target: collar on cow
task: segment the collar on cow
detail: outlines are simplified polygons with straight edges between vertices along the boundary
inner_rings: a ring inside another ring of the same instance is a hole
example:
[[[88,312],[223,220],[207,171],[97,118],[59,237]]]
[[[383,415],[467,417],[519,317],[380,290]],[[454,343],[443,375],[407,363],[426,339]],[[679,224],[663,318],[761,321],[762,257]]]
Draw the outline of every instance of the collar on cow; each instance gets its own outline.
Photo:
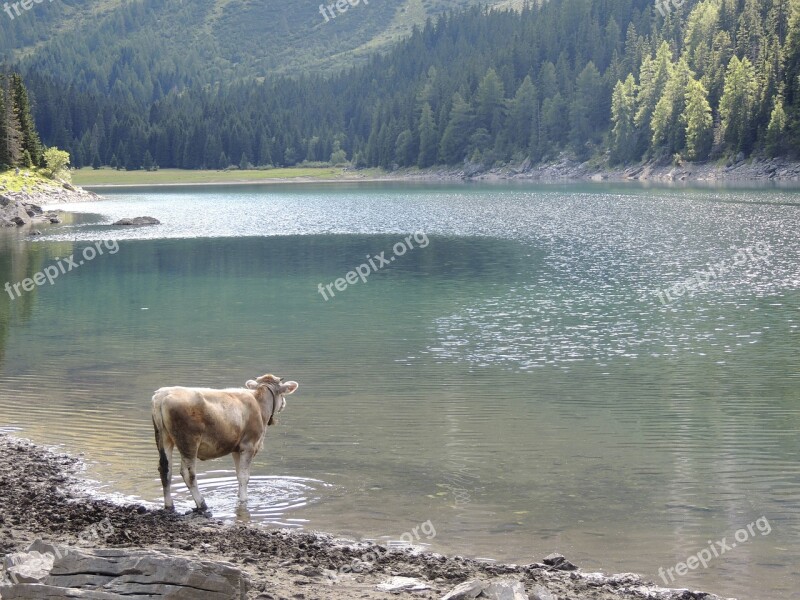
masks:
[[[277,409],[277,397],[278,397],[269,385],[265,386],[270,392],[273,400],[272,409],[267,425],[269,426],[274,425],[275,421],[274,417]]]

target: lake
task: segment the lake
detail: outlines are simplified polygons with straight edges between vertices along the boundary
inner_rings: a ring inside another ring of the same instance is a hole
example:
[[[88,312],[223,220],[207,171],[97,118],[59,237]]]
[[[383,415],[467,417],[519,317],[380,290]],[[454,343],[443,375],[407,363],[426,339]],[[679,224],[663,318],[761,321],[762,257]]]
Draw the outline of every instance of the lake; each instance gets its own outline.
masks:
[[[798,189],[667,187],[632,185],[457,185],[361,184],[105,189],[106,201],[65,207],[76,215],[32,241],[4,231],[0,239],[0,284],[18,282],[72,255],[86,261],[18,298],[0,292],[0,428],[85,457],[93,489],[110,497],[162,502],[150,413],[152,390],[167,385],[235,386],[268,371],[300,382],[254,463],[248,514],[236,508],[236,485],[231,458],[200,464],[201,489],[216,516],[391,542],[403,539],[441,552],[527,563],[557,550],[586,570],[633,571],[664,584],[659,574],[711,547],[721,555],[667,583],[748,599],[795,599],[800,573],[800,197]],[[162,226],[124,229],[110,227],[112,220],[143,215],[159,218]],[[371,260],[376,264],[362,280],[346,275]],[[183,485],[176,490],[179,509],[192,507]]]

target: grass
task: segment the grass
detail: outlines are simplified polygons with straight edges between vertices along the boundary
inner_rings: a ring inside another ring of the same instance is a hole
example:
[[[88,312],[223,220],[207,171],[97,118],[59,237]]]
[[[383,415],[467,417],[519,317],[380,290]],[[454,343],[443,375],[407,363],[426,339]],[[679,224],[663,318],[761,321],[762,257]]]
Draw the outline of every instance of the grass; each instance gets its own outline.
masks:
[[[5,191],[12,192],[17,192],[24,191],[31,192],[38,188],[45,188],[60,187],[60,184],[41,174],[38,169],[31,169],[21,168],[18,175],[15,169],[12,169],[0,172],[0,193]]]
[[[251,183],[300,179],[304,180],[337,179],[348,179],[348,174],[340,167],[294,167],[259,170],[234,170],[230,171],[206,170],[161,169],[157,171],[119,171],[109,168],[95,170],[91,168],[83,168],[72,172],[73,183],[80,186],[125,185],[192,184],[229,183]]]

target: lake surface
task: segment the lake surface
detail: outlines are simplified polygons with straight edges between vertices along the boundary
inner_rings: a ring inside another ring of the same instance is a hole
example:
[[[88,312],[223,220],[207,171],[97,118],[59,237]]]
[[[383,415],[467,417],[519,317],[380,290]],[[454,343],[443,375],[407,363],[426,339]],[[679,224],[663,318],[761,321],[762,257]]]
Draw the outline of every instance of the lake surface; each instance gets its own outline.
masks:
[[[663,584],[657,570],[667,569],[744,528],[749,538],[669,586],[697,588],[744,599],[796,599],[800,567],[800,192],[790,189],[701,189],[603,185],[473,185],[343,184],[173,188],[104,191],[109,201],[66,207],[81,214],[30,242],[7,232],[0,239],[0,285],[21,280],[104,239],[103,254],[16,299],[0,292],[0,428],[85,456],[96,488],[107,494],[158,503],[162,500],[149,409],[153,390],[164,385],[236,386],[267,371],[301,382],[254,464],[248,515],[237,511],[231,458],[201,464],[201,487],[215,515],[386,541],[410,540],[438,551],[526,563],[559,550],[586,570],[635,571]],[[382,252],[394,260],[326,300],[318,291]],[[111,220],[142,215],[158,217],[162,227],[112,229]],[[178,506],[190,509],[190,495],[179,485]],[[425,535],[419,526],[429,520],[437,535]],[[691,290],[670,286],[688,280]]]

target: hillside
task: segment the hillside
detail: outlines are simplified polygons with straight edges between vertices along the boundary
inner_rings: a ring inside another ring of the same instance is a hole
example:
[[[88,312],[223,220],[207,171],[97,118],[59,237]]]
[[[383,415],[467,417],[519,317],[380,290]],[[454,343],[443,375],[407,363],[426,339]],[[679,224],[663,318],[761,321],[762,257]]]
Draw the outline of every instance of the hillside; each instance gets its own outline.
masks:
[[[347,7],[347,12],[323,16],[319,2],[312,0],[290,3],[280,0],[55,0],[34,6],[20,15],[0,12],[0,59],[19,65],[23,70],[52,76],[94,94],[129,98],[148,103],[175,89],[264,76],[271,73],[329,72],[344,69],[408,35],[414,25],[423,25],[428,17],[482,2],[475,0],[374,0]],[[512,0],[497,0],[488,4],[519,4]]]
[[[197,84],[144,106],[127,92],[141,89],[143,79],[131,72],[116,79],[120,94],[86,94],[79,83],[67,89],[56,79],[44,77],[39,70],[28,75],[43,142],[70,150],[74,166],[107,165],[136,169],[148,165],[192,169],[255,165],[292,166],[302,162],[351,161],[357,166],[405,167],[471,163],[489,167],[511,161],[547,162],[566,152],[578,159],[629,163],[641,160],[684,161],[761,156],[796,156],[800,142],[800,0],[709,0],[674,8],[663,17],[649,0],[554,0],[537,7],[514,11],[473,7],[430,22],[387,52],[372,56],[364,65],[335,75],[271,76],[261,80],[210,86]]]

